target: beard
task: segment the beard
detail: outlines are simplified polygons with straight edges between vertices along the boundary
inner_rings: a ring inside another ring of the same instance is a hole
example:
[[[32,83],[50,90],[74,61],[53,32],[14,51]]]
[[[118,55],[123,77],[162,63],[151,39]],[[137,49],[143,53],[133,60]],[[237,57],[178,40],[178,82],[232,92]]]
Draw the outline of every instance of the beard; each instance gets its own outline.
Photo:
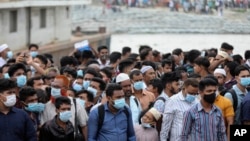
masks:
[[[173,87],[171,87],[170,91],[172,94],[173,95],[177,93]]]
[[[132,95],[132,91],[128,90],[130,91],[126,91],[125,93],[125,97],[130,97]]]

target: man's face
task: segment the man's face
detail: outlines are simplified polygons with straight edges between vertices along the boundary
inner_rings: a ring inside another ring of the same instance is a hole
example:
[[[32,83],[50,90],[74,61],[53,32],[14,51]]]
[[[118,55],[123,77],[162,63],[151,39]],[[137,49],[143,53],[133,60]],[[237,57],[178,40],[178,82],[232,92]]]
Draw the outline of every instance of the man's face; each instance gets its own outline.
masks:
[[[63,80],[61,79],[54,79],[54,80],[51,85],[51,86],[55,88],[62,89],[64,87],[63,84]]]
[[[40,67],[44,69],[46,68],[46,64],[45,64],[38,58],[34,58],[34,60],[33,61],[38,64],[39,64]]]
[[[102,78],[105,83],[109,83],[110,81],[110,80],[107,76],[106,74],[101,71],[100,73],[102,76]]]
[[[69,105],[64,103],[60,105],[59,109],[56,109],[58,115],[60,112],[70,111],[71,109],[71,105]]]
[[[35,95],[27,97],[25,101],[23,102],[28,105],[28,104],[33,103],[38,103],[38,98],[36,93]]]
[[[106,60],[108,58],[103,59],[105,58],[103,57],[108,55],[108,50],[107,49],[104,49],[100,50],[99,54],[100,56],[101,61],[102,60]]]
[[[34,83],[33,88],[36,89],[42,89],[42,87],[44,83],[42,79],[38,79],[40,80],[34,80]]]
[[[213,75],[217,78],[219,85],[219,86],[223,86],[225,82],[226,77],[220,73],[216,73]]]
[[[174,80],[171,84],[170,82],[170,92],[173,94],[175,94],[179,92],[179,88],[180,88],[179,82],[175,81]]]
[[[149,85],[147,88],[147,90],[153,93],[154,94],[158,94],[159,95],[157,86],[155,89],[153,86],[154,85]]]
[[[145,82],[148,82],[156,77],[154,69],[150,68],[152,69],[149,69],[149,70],[145,72],[144,79]]]
[[[188,86],[184,88],[184,93],[187,94],[194,95],[198,95],[198,87],[194,87],[191,85]]]
[[[1,94],[0,92],[0,103],[6,102],[7,98],[7,96],[14,95],[15,95],[15,89],[10,89],[5,91],[4,90]]]
[[[25,71],[22,69],[18,69],[13,75],[14,78],[20,76],[21,75],[25,75]]]
[[[87,73],[84,75],[84,81],[91,81],[92,79],[93,77],[94,79],[94,75]]]
[[[121,82],[121,84],[120,84],[122,88],[124,93],[126,94],[124,95],[128,97],[132,95],[132,90],[131,83],[130,79],[128,80],[124,80],[126,81]]]
[[[166,64],[165,65],[163,68],[163,72],[165,73],[172,72],[172,65]]]
[[[217,89],[217,86],[206,86],[204,90],[199,92],[201,93],[200,94],[203,99],[204,95],[208,95],[211,94],[216,93]]]
[[[236,80],[238,84],[241,84],[241,78],[243,78],[250,77],[250,75],[249,71],[245,70],[244,70],[240,72],[238,76],[236,76]]]
[[[194,72],[199,74],[200,70],[201,72],[201,67],[199,65],[195,64],[194,65]]]
[[[100,84],[98,82],[92,81],[90,83],[90,87],[95,88],[98,92],[96,93],[100,94],[101,90],[100,88]]]
[[[35,47],[31,47],[30,50],[31,51],[37,51],[39,50]]]
[[[133,78],[133,83],[141,81],[143,81],[143,75],[141,74],[137,75],[134,75]]]
[[[79,98],[85,101],[85,108],[87,108],[93,105],[93,103],[88,100],[87,93],[83,93],[79,95],[78,94],[78,98]]]
[[[124,94],[123,90],[115,90],[114,92],[113,90],[113,94],[110,98],[110,96],[107,96],[109,103],[113,106],[114,105],[114,101],[122,98],[125,98],[125,94]]]
[[[146,60],[151,61],[153,61],[154,57],[153,56],[153,52],[151,51],[149,51],[149,53],[146,58]]]
[[[82,87],[83,83],[83,79],[81,78],[77,78],[75,83],[81,85]]]

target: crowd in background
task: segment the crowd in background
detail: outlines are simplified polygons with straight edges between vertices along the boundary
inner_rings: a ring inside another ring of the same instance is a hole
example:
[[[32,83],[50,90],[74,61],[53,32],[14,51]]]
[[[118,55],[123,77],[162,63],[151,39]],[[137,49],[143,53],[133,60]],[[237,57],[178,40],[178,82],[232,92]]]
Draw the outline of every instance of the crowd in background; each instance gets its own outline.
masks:
[[[233,124],[239,125],[243,124],[250,125],[250,96],[248,92],[250,84],[250,50],[246,50],[243,56],[233,53],[234,46],[224,42],[220,47],[203,50],[191,49],[185,53],[181,48],[177,48],[170,52],[160,52],[155,48],[142,44],[137,52],[131,52],[131,47],[123,47],[121,51],[110,52],[107,46],[92,47],[73,49],[68,56],[53,56],[49,54],[40,54],[37,44],[31,44],[27,51],[23,51],[13,54],[10,47],[6,44],[0,45],[0,140],[9,141],[71,141],[75,140],[90,141],[163,141],[169,140],[174,141],[198,140],[205,141],[224,141],[229,140],[229,127]],[[60,64],[55,64],[53,58],[60,57]]]

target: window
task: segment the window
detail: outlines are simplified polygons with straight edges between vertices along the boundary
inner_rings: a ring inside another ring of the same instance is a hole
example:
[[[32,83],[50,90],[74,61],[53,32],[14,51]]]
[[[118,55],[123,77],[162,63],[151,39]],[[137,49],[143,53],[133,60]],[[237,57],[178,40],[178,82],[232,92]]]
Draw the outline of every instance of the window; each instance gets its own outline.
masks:
[[[40,9],[40,28],[45,28],[46,26],[46,9]]]
[[[10,32],[12,33],[13,32],[17,32],[17,10],[13,10],[15,11],[10,11],[10,17],[9,20],[10,18],[9,24],[10,22]]]

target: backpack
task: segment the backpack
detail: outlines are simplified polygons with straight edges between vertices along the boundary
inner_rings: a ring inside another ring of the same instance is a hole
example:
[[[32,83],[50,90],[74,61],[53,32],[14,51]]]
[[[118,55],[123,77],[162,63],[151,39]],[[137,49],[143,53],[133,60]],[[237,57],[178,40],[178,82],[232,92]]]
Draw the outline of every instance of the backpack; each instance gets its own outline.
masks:
[[[156,126],[156,128],[159,134],[160,134],[161,129],[162,121],[163,116],[161,116],[161,118],[157,121]],[[157,97],[155,101],[156,102],[158,100],[162,100],[165,104],[166,99],[162,97]]]
[[[98,132],[96,133],[98,133],[100,129],[101,129],[104,121],[105,113],[105,109],[103,104],[102,103],[99,107],[98,105],[98,113],[99,117],[98,124]],[[123,107],[125,108],[124,112],[126,115],[128,121],[129,118],[129,114],[128,110],[126,106]]]
[[[233,103],[234,113],[237,109],[238,101],[237,95],[234,89],[230,88],[232,89],[226,90],[224,90],[221,94],[223,97],[226,93],[230,93],[232,95]]]

